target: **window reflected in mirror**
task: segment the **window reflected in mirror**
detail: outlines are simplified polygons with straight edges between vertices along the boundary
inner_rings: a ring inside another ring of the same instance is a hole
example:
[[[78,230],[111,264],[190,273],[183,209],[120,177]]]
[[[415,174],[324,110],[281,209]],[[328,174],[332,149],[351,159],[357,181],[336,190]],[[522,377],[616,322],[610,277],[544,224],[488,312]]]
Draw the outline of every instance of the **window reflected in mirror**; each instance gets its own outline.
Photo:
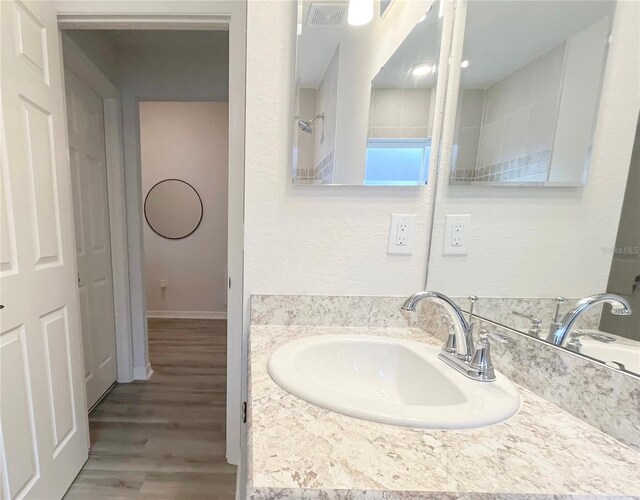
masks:
[[[427,183],[433,136],[432,128],[440,46],[442,15],[439,3],[405,2],[388,2],[384,14],[377,10],[368,24],[357,26],[350,25],[347,18],[348,2],[323,2],[304,0],[299,2],[296,68],[296,95],[293,133],[292,180],[294,184],[392,186],[415,186]]]

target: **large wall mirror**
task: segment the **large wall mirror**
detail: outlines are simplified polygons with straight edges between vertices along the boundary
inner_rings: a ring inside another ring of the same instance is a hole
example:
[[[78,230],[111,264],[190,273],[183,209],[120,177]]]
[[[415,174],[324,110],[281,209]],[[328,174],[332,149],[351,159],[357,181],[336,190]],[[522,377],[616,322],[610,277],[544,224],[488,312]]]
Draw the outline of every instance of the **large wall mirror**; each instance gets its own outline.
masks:
[[[446,96],[449,103],[458,104],[458,113],[448,114],[444,124],[442,149],[452,153],[451,164],[443,154],[436,197],[426,287],[452,296],[469,312],[468,295],[479,296],[473,310],[478,316],[519,331],[537,343],[544,342],[604,362],[613,369],[640,375],[640,150],[640,56],[636,43],[630,43],[637,35],[637,17],[630,21],[630,4],[595,1],[545,1],[491,2],[476,0],[457,3],[451,66],[460,66],[460,96]],[[496,156],[486,164],[509,163],[509,172],[534,167],[527,175],[531,180],[493,177],[487,180],[485,166],[477,161],[488,151]],[[461,247],[452,248],[451,220],[466,214],[461,240]],[[571,312],[580,302],[584,311],[570,324]],[[537,185],[555,185],[552,189],[539,189]],[[496,137],[496,146],[483,150]],[[559,324],[571,326],[559,331]]]
[[[387,5],[383,16],[377,8],[368,24],[354,26],[349,23],[348,1],[300,0],[298,13],[296,66],[295,70],[296,92],[293,121],[293,148],[291,174],[293,184],[400,186],[422,185],[427,181],[434,133],[433,129],[443,16],[442,3],[428,1],[392,2]]]
[[[468,2],[457,112],[456,133],[450,181],[454,183],[472,183],[476,185],[499,185],[580,186],[586,184],[591,160],[592,142],[599,104],[615,2],[590,0],[560,1],[496,1],[474,0]]]
[[[620,308],[619,303],[601,303],[590,308],[580,315],[561,345],[566,349],[604,362],[615,368],[640,375],[640,223],[640,132],[640,119],[636,127],[636,134],[626,183],[614,194],[622,200],[622,208],[618,215],[611,215],[611,223],[617,230],[610,246],[591,249],[609,257],[610,264],[605,287],[594,286],[592,296],[606,293],[621,298],[624,304],[629,306],[631,314],[616,314]],[[480,298],[476,309],[480,315],[509,327],[514,328],[531,337],[553,343],[552,334],[557,325],[566,321],[568,313],[582,301],[586,303],[585,297],[488,297]],[[590,269],[585,263],[583,267],[583,273],[589,273]],[[465,308],[470,304],[463,299],[459,302]]]

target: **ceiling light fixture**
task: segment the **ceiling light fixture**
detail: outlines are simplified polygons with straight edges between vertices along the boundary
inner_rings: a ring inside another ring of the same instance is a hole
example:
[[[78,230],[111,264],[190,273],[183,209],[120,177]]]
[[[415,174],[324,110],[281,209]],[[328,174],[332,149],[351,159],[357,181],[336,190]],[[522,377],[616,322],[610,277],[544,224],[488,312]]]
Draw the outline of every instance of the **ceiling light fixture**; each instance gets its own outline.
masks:
[[[433,65],[429,63],[422,63],[424,64],[419,64],[413,67],[411,71],[412,75],[417,77],[422,76],[429,74],[433,72]]]
[[[460,65],[462,69],[463,68],[466,68],[470,66],[469,60],[463,60]]]
[[[374,0],[349,0],[348,15],[348,24],[354,26],[359,26],[367,24],[373,19],[374,9]]]

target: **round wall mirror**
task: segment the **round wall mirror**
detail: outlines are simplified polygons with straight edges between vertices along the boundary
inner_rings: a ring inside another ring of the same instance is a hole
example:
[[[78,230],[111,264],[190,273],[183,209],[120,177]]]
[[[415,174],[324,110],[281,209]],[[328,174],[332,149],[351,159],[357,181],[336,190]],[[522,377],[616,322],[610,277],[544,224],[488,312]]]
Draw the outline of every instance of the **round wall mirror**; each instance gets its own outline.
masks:
[[[147,223],[156,234],[168,239],[181,239],[190,235],[197,229],[201,222],[203,214],[203,204],[198,192],[187,182],[177,179],[166,179],[154,185],[147,193],[144,204],[144,212]]]

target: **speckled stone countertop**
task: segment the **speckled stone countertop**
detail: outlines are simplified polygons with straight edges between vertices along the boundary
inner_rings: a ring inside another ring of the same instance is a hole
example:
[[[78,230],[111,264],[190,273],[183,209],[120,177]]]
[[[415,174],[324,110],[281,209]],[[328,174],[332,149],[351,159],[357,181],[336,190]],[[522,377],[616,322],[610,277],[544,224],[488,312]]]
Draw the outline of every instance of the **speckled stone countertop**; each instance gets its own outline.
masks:
[[[281,389],[269,376],[266,367],[269,356],[280,345],[302,336],[352,333],[405,338],[437,344],[441,343],[418,328],[396,328],[251,325],[248,430],[247,499],[432,499],[497,500],[587,498],[640,498],[640,454],[521,387],[522,407],[518,414],[503,424],[480,429],[453,431],[422,430],[374,423],[328,411],[305,402]]]

